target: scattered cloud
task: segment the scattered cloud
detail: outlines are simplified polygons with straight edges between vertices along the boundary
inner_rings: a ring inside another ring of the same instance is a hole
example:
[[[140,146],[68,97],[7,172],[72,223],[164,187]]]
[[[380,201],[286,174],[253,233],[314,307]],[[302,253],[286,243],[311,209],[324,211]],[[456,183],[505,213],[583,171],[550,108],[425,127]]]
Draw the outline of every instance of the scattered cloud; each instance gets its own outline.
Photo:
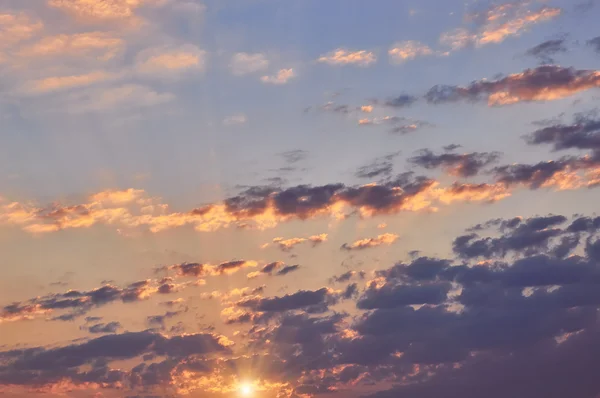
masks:
[[[264,71],[269,67],[269,61],[264,53],[249,53],[241,52],[233,55],[231,60],[230,67],[232,73],[237,76],[241,76]]]
[[[242,113],[238,113],[240,114],[235,114],[227,117],[223,120],[223,124],[226,126],[230,126],[239,125],[245,124],[248,120],[246,115]]]
[[[83,75],[63,76],[49,77],[42,79],[28,82],[19,90],[27,94],[39,94],[74,88],[87,86],[101,82],[113,80],[119,77],[118,76],[102,71],[96,71]]]
[[[337,49],[319,57],[316,62],[332,65],[354,65],[362,67],[367,67],[373,64],[377,61],[377,57],[372,51],[362,50],[355,51],[342,48]]]
[[[267,75],[261,77],[261,81],[264,83],[279,85],[282,85],[287,83],[292,79],[296,77],[294,70],[291,68],[289,69],[282,69],[277,72],[277,74],[271,76]]]
[[[510,3],[492,5],[490,8],[483,12],[467,15],[467,21],[475,23],[476,27],[474,31],[463,27],[442,34],[440,38],[440,43],[451,48],[453,50],[457,50],[469,46],[481,47],[490,44],[503,42],[506,38],[518,36],[526,31],[536,24],[554,19],[562,14],[562,10],[558,8],[547,7],[545,6],[537,10],[533,11],[528,8],[529,2],[516,2]]]
[[[405,41],[396,43],[388,50],[388,54],[391,62],[395,64],[401,64],[407,61],[412,60],[418,57],[433,55],[434,51],[426,45],[416,41]]]
[[[137,60],[136,71],[141,74],[148,75],[168,76],[186,71],[194,70],[200,72],[205,71],[207,54],[206,52],[193,45],[184,45],[177,48],[151,48],[144,50],[137,55]]]
[[[531,56],[538,59],[542,64],[551,64],[555,62],[553,57],[558,54],[567,52],[567,48],[565,44],[565,38],[561,39],[548,40],[543,42],[533,47],[526,51],[525,55]]]
[[[364,250],[364,249],[376,247],[384,245],[390,245],[396,241],[399,237],[398,235],[389,233],[385,233],[374,238],[367,238],[358,240],[350,244],[344,244],[340,247],[344,250],[352,251],[353,250]]]
[[[587,45],[592,48],[595,52],[600,54],[600,36],[596,37],[587,41]]]
[[[483,79],[476,81],[465,87],[437,85],[430,89],[425,98],[429,103],[436,104],[465,100],[470,101],[487,101],[489,106],[500,106],[531,101],[547,101],[556,100],[568,97],[580,92],[595,88],[600,87],[600,71],[592,70],[581,70],[548,65],[526,70],[521,73],[513,74],[494,80]]]

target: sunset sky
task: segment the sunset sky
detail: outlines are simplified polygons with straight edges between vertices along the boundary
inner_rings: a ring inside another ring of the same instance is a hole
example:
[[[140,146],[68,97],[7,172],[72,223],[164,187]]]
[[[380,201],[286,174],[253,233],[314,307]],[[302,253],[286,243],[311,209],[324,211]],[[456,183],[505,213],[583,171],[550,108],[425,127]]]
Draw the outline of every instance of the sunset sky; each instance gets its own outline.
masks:
[[[600,1],[594,0],[425,0],[0,0],[0,395],[4,397],[149,398],[309,398],[432,398],[596,398],[600,397],[600,80]]]

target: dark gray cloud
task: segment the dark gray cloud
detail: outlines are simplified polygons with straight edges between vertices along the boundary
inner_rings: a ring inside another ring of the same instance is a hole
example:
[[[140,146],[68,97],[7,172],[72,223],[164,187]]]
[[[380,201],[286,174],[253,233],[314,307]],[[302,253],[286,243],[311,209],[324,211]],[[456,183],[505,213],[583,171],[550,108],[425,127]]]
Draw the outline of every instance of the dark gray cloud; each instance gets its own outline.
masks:
[[[278,270],[276,274],[277,276],[281,276],[286,275],[299,269],[300,269],[300,265],[287,265],[289,266],[285,266]]]
[[[136,378],[134,373],[141,373],[143,369],[151,369],[152,365],[134,368],[131,373],[110,369],[108,366],[111,361],[134,359],[141,356],[150,354],[168,357],[173,369],[179,359],[192,355],[209,355],[229,352],[228,348],[221,344],[218,336],[210,334],[193,334],[168,337],[148,331],[106,335],[84,342],[53,348],[36,348],[9,353],[9,359],[0,363],[0,384],[23,385],[38,387],[61,381],[69,381],[75,384],[88,382],[99,383],[115,387],[125,382],[133,388],[138,382],[144,385],[157,384],[168,379],[163,378],[154,381],[150,378],[146,380]],[[90,371],[82,370],[84,365],[92,366]],[[0,353],[0,357],[7,357],[6,353]],[[151,377],[147,372],[144,377]],[[153,364],[158,368],[161,364]]]
[[[418,102],[418,97],[406,94],[403,94],[396,97],[391,98],[383,102],[384,106],[395,108],[402,108],[407,107],[413,105],[417,100]]]
[[[490,105],[504,105],[530,101],[539,101],[571,95],[586,90],[600,86],[600,77],[595,70],[581,70],[556,66],[545,65],[532,69],[528,69],[523,72],[496,79],[484,79],[473,82],[467,86],[437,85],[431,88],[425,96],[426,101],[431,104],[440,104],[461,101],[468,101],[472,102],[485,101]]]
[[[25,302],[14,303],[3,307],[0,313],[0,318],[18,318],[20,315],[25,316],[32,314],[48,311],[71,311],[51,319],[55,320],[70,321],[84,315],[89,311],[94,308],[118,301],[125,303],[130,303],[139,301],[148,297],[152,291],[149,280],[145,280],[132,283],[122,288],[111,285],[107,285],[88,291],[84,291],[70,290],[64,293],[49,294],[44,296],[40,296]]]
[[[558,54],[567,52],[566,41],[565,37],[560,39],[547,40],[527,50],[525,54],[532,57],[536,58],[540,62],[544,64],[551,64],[555,62],[553,57]]]
[[[90,333],[97,334],[116,333],[123,326],[118,322],[114,321],[112,322],[95,324],[87,327],[86,328]]]
[[[352,279],[354,278],[362,280],[364,280],[366,275],[366,272],[362,271],[349,271],[337,276],[335,276],[329,279],[330,283],[344,283],[348,282]]]
[[[482,257],[486,258],[499,257],[503,257],[510,253],[517,253],[528,255],[547,250],[552,239],[563,235],[564,231],[559,228],[551,228],[567,222],[566,216],[554,216],[534,217],[518,223],[515,227],[505,232],[502,236],[495,238],[481,238],[476,234],[463,235],[456,238],[453,243],[453,251],[462,258],[469,258]],[[569,253],[562,253],[566,248],[565,243],[563,241],[560,251],[563,256]],[[508,220],[508,225],[513,225],[514,220]],[[570,248],[572,249],[576,248],[576,245]]]
[[[531,134],[527,138],[527,142],[531,145],[550,144],[555,151],[567,150],[567,149],[590,150],[593,155],[595,161],[600,162],[600,118],[595,118],[591,115],[577,115],[573,124],[568,125],[562,124],[556,124],[538,130]]]
[[[393,171],[393,159],[399,156],[400,152],[396,152],[391,154],[377,158],[374,161],[367,165],[360,167],[355,174],[358,178],[372,179],[375,178],[388,178],[392,175]]]
[[[283,312],[291,310],[304,309],[311,307],[315,307],[335,303],[336,299],[334,295],[326,288],[322,288],[314,291],[307,290],[299,291],[295,293],[279,297],[265,298],[255,298],[239,301],[237,305],[244,308],[249,308],[255,311],[264,312]]]
[[[357,307],[361,309],[374,309],[379,308],[386,309],[410,305],[429,304],[440,304],[444,302],[451,287],[451,283],[441,282],[439,283],[429,283],[417,285],[407,285],[388,283],[380,287],[375,286],[375,284],[371,284],[364,294],[360,297],[357,303]]]
[[[596,37],[587,41],[588,46],[590,46],[595,52],[600,54],[600,36]]]
[[[296,149],[298,150],[293,150],[284,152],[279,155],[284,159],[284,161],[288,164],[295,164],[307,158],[308,154],[308,152],[304,150],[302,150]]]
[[[477,152],[461,154],[449,153],[436,154],[429,149],[423,149],[415,156],[409,159],[409,162],[424,168],[429,169],[442,168],[452,175],[463,177],[471,177],[476,175],[481,172],[484,168],[497,161],[501,154],[497,152]]]

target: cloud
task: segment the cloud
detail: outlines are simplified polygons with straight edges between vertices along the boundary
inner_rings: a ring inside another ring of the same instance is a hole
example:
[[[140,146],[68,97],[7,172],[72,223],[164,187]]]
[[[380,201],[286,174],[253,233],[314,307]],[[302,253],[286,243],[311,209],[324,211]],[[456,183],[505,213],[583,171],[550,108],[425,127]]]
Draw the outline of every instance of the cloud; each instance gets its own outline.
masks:
[[[495,181],[488,183],[470,184],[459,182],[443,186],[439,181],[412,173],[403,173],[379,183],[352,186],[339,183],[318,186],[300,185],[283,188],[271,186],[258,186],[249,188],[235,196],[186,211],[174,212],[158,198],[149,197],[144,191],[144,197],[128,204],[109,204],[90,199],[82,203],[69,205],[57,203],[41,206],[26,202],[0,202],[0,223],[17,227],[34,234],[40,234],[75,228],[86,228],[99,224],[122,230],[142,229],[155,233],[188,225],[199,231],[211,231],[231,227],[267,229],[291,220],[304,220],[327,216],[336,219],[343,219],[353,214],[363,218],[379,215],[396,214],[400,212],[437,211],[439,205],[447,205],[457,202],[475,202],[488,203],[508,197],[518,188],[568,190],[600,186],[600,166],[590,157],[571,157],[532,165],[524,164],[499,165],[489,172]]]
[[[255,311],[264,312],[282,312],[312,307],[317,307],[335,302],[335,296],[328,288],[323,288],[313,291],[299,291],[295,293],[279,297],[265,298],[253,298],[240,301],[235,305],[242,308],[249,308]]]
[[[425,121],[413,120],[404,117],[394,116],[386,116],[384,117],[379,117],[370,119],[368,118],[363,118],[358,120],[359,127],[360,126],[390,125],[389,133],[393,134],[408,134],[419,130],[425,127],[431,126],[433,125]]]
[[[310,242],[313,247],[328,240],[328,234],[324,233],[317,235],[310,236],[307,238],[293,238],[285,239],[281,237],[276,237],[271,241],[278,246],[282,251],[289,251],[293,249],[297,245]],[[263,247],[267,247],[264,244]]]
[[[497,161],[500,156],[498,152],[479,152],[460,154],[451,153],[435,154],[430,150],[424,148],[415,156],[409,159],[409,162],[427,169],[432,169],[442,167],[449,175],[460,177],[471,177],[477,175],[487,166]]]
[[[298,150],[300,149],[296,150],[293,150],[284,152],[279,155],[284,159],[284,161],[288,164],[295,164],[307,158],[308,156],[308,152],[304,150]]]
[[[562,216],[548,216],[528,219],[522,222],[515,228],[508,231],[498,238],[490,238],[480,239],[477,234],[466,235],[457,237],[453,243],[453,251],[461,257],[466,258],[482,257],[486,258],[499,257],[503,257],[512,252],[518,254],[532,255],[539,252],[548,252],[550,243],[553,239],[563,235],[563,231],[555,226],[566,222],[566,218]],[[568,249],[569,240],[561,242],[568,247],[561,247],[560,252]],[[573,244],[579,244],[578,238]]]
[[[193,70],[201,72],[205,70],[206,64],[207,53],[196,46],[189,44],[174,48],[151,48],[144,50],[137,55],[136,60],[136,69],[139,74],[148,75],[168,76],[179,73]]]
[[[20,57],[30,57],[34,58],[47,57],[55,57],[70,56],[74,57],[91,56],[96,60],[103,61],[107,61],[113,58],[124,49],[125,45],[124,40],[110,33],[97,31],[74,34],[62,34],[51,36],[46,36],[31,44],[23,46],[17,53]]]
[[[418,99],[417,97],[406,94],[402,94],[402,95],[386,100],[384,103],[385,106],[393,108],[401,108],[409,106],[415,103]]]
[[[119,76],[103,71],[96,71],[81,75],[61,76],[49,77],[25,83],[21,89],[22,92],[28,94],[40,94],[81,87],[89,86],[98,83],[116,79]]]
[[[558,66],[542,66],[532,69],[528,69],[521,73],[513,74],[497,80],[478,80],[465,87],[436,85],[424,97],[430,104],[439,104],[464,100],[473,102],[480,101],[486,101],[489,106],[500,106],[514,104],[519,102],[542,101],[548,101],[562,99],[587,90],[600,87],[600,71],[590,70],[579,70],[572,68],[565,68]]]
[[[397,64],[401,64],[407,61],[412,60],[418,57],[433,55],[434,51],[426,45],[416,41],[402,41],[394,44],[388,51],[389,58],[391,63]]]
[[[479,25],[475,31],[472,31],[467,28],[458,28],[448,32],[443,33],[440,37],[440,43],[451,48],[453,50],[457,50],[469,46],[481,47],[490,44],[499,43],[510,37],[518,36],[525,32],[536,24],[554,19],[563,13],[561,9],[549,7],[543,7],[538,10],[534,11],[527,9],[528,2],[515,2],[502,4],[493,5],[486,11],[469,15],[467,19],[474,22]]]
[[[223,120],[223,124],[226,126],[230,126],[239,125],[245,124],[248,120],[246,115],[242,113],[238,113],[240,114],[235,114],[227,117]]]
[[[132,21],[136,19],[135,10],[144,5],[162,4],[160,0],[48,0],[47,4],[52,7],[62,10],[70,14],[83,21]]]
[[[595,52],[600,54],[600,36],[596,37],[587,41],[587,45],[591,47]]]
[[[526,51],[526,55],[534,57],[538,59],[541,63],[548,64],[555,63],[553,58],[556,54],[565,53],[567,50],[565,43],[565,39],[556,39],[554,40],[548,40],[541,43],[533,47]]]
[[[288,265],[290,266],[285,266],[278,270],[276,275],[281,276],[283,276],[296,271],[300,268],[300,265]]]
[[[124,84],[119,86],[107,88],[100,88],[89,91],[73,93],[69,98],[69,111],[75,113],[102,112],[110,110],[128,110],[151,107],[168,103],[175,100],[175,96],[169,92],[158,92],[146,86],[137,84]]]
[[[572,124],[554,124],[537,130],[526,137],[528,145],[536,145],[547,144],[551,145],[555,151],[559,151],[571,149],[586,150],[590,150],[594,160],[600,162],[600,119],[590,115],[578,115]]]
[[[337,276],[335,276],[330,279],[330,283],[344,283],[349,281],[353,279],[353,278],[357,278],[361,280],[365,280],[366,273],[363,271],[352,271],[352,270]]]
[[[372,52],[364,50],[355,51],[342,48],[337,49],[319,57],[316,62],[325,63],[333,66],[340,65],[356,65],[362,67],[367,67],[373,64],[377,61],[376,55]]]
[[[287,69],[283,69],[279,70],[277,74],[271,76],[267,75],[261,77],[261,81],[264,83],[279,85],[282,85],[287,83],[292,79],[296,77],[295,73],[292,68]]]
[[[101,323],[92,325],[88,327],[87,328],[88,331],[93,334],[102,334],[115,333],[123,326],[118,322],[109,322],[107,323]]]
[[[0,322],[30,319],[34,317],[59,311],[69,311],[52,319],[59,320],[70,320],[84,315],[94,308],[118,301],[129,303],[147,299],[158,292],[156,285],[149,280],[131,283],[123,288],[108,284],[92,290],[86,291],[70,290],[64,293],[49,294],[37,297],[26,302],[17,302],[2,308],[0,315]]]
[[[269,65],[269,61],[264,53],[249,53],[241,52],[233,55],[229,66],[230,66],[231,71],[234,75],[239,76],[255,73],[263,71],[267,69]]]
[[[382,286],[377,286],[373,282],[359,299],[356,306],[361,309],[389,309],[411,305],[428,304],[442,304],[446,299],[447,295],[451,289],[451,284],[446,282],[435,283],[416,285],[399,285],[387,283]]]
[[[41,21],[33,19],[24,13],[18,14],[0,13],[0,51],[4,47],[11,46],[23,41],[29,39],[44,28],[44,25]],[[0,54],[0,62],[2,61],[1,52]]]
[[[390,245],[396,241],[399,237],[398,235],[389,233],[385,233],[374,238],[370,238],[362,239],[356,241],[350,244],[346,244],[346,243],[341,246],[341,249],[350,251],[353,250],[361,250],[380,246],[385,245]]]

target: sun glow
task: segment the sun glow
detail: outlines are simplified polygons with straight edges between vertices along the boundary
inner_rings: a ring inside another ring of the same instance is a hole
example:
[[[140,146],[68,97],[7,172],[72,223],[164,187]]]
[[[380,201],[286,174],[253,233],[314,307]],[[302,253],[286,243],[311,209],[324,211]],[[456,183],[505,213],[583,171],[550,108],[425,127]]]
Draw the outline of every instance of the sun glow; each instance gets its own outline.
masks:
[[[253,395],[254,391],[254,390],[253,386],[249,383],[244,383],[240,385],[239,390],[241,396],[244,397],[250,397]]]

